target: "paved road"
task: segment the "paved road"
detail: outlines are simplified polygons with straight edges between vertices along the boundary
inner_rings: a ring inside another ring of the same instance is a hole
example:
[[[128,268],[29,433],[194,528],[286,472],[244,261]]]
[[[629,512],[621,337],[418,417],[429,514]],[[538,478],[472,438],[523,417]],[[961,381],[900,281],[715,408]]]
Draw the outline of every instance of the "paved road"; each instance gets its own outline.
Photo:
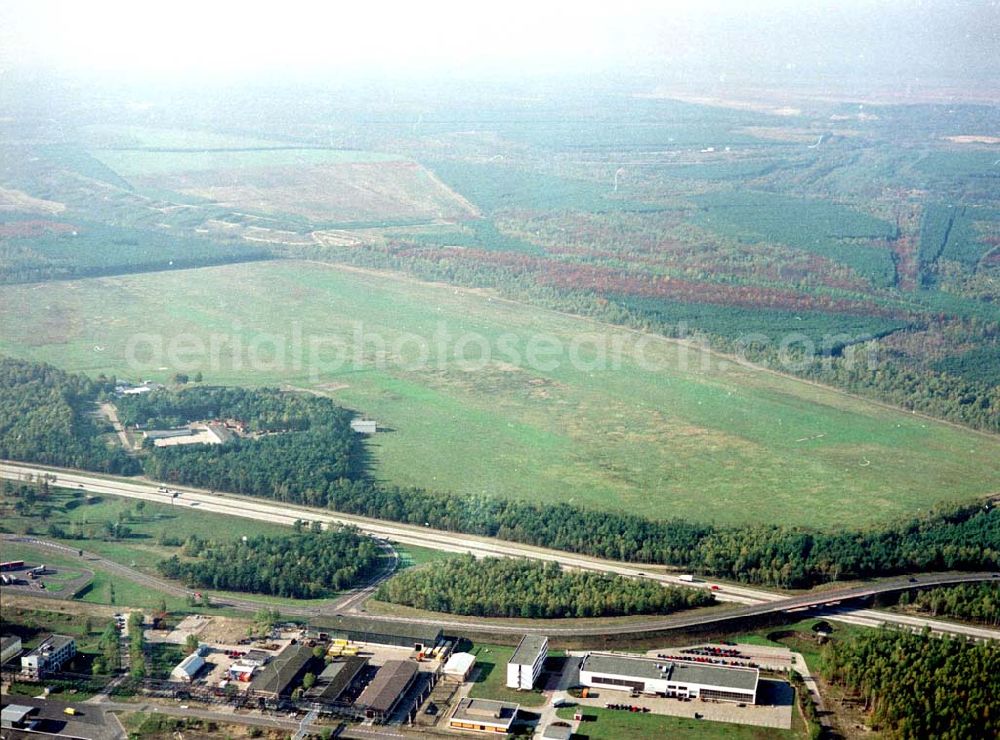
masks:
[[[444,531],[387,522],[259,499],[178,486],[170,489],[181,492],[175,500],[170,492],[160,491],[159,484],[141,479],[123,478],[15,463],[1,462],[0,477],[22,479],[27,475],[55,473],[58,484],[97,493],[104,493],[186,506],[241,517],[287,524],[300,520],[352,525],[379,538],[452,552],[468,552],[477,556],[506,555],[553,561],[567,567],[652,579],[662,583],[688,585],[675,576],[651,572],[653,567],[587,557],[559,551]],[[746,617],[796,609],[806,610],[844,600],[921,587],[987,580],[996,576],[992,573],[962,573],[918,575],[916,584],[908,578],[890,579],[854,588],[836,589],[789,598],[787,594],[729,584],[714,592],[718,600],[743,605],[722,615],[684,615],[646,620],[617,627],[544,629],[549,635],[583,636],[593,634],[651,632],[724,622],[736,617]],[[934,630],[984,639],[1000,639],[1000,631],[899,615],[841,605],[827,615],[831,619],[869,626],[889,623],[918,628],[929,626]],[[532,628],[491,625],[491,631],[524,632]],[[467,630],[471,623],[457,620],[436,624]],[[356,606],[360,597],[348,599],[348,607]],[[478,620],[475,626],[481,629],[485,620]],[[710,583],[693,584],[708,588]]]

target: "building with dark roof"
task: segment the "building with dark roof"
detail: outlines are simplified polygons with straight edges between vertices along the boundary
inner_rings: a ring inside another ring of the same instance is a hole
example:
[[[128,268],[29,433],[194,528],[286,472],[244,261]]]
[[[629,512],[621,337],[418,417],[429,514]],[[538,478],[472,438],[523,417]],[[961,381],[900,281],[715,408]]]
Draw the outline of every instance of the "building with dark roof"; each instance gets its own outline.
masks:
[[[337,639],[346,639],[350,641],[404,647],[412,647],[415,651],[435,646],[443,636],[440,628],[391,620],[365,617],[339,616],[325,619],[321,622],[311,626],[310,631],[320,636],[324,635]]]
[[[655,660],[637,657],[605,653],[589,653],[580,666],[580,682],[585,686],[663,695],[670,697],[714,699],[724,701],[755,703],[760,670],[672,660]]]
[[[403,697],[416,680],[418,669],[414,662],[397,660],[386,662],[358,698],[355,705],[364,710],[367,717],[386,720],[396,708]]]
[[[4,664],[20,654],[22,650],[22,642],[19,636],[3,636],[0,640],[0,664]]]
[[[314,659],[313,649],[303,644],[289,645],[279,655],[275,657],[254,676],[248,689],[256,695],[272,699],[276,699],[291,693],[294,688],[294,684],[307,672]]]
[[[363,657],[350,656],[341,659],[337,659],[327,665],[317,678],[316,684],[309,693],[310,698],[325,702],[334,703],[340,701],[342,696],[351,686],[368,663],[368,659]]]

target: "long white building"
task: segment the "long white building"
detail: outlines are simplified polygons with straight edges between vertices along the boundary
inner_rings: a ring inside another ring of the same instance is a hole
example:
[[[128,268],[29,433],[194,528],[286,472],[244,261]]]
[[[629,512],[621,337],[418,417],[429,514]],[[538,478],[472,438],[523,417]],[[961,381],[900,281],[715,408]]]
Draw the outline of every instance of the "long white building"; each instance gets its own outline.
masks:
[[[506,687],[515,689],[532,690],[541,671],[548,651],[548,637],[537,635],[524,635],[518,645],[507,666]]]
[[[735,702],[756,703],[759,674],[759,670],[671,660],[659,660],[605,653],[589,653],[583,660],[580,670],[580,681],[583,686],[683,698],[701,698]]]

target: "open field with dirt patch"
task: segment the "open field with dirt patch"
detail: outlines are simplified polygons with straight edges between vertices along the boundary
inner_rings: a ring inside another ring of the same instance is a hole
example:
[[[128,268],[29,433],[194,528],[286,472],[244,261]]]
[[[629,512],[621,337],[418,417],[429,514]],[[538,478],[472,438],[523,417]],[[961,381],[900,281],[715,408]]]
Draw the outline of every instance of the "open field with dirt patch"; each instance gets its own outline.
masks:
[[[949,501],[987,495],[1000,489],[1000,440],[877,405],[827,389],[747,367],[664,340],[494,298],[483,292],[459,290],[390,275],[306,263],[282,262],[0,288],[0,352],[50,362],[66,369],[136,378],[169,379],[179,358],[211,383],[289,386],[328,392],[335,401],[369,415],[388,430],[371,438],[376,476],[387,481],[481,496],[510,496],[549,502],[563,501],[662,518],[678,517],[719,523],[780,522],[829,528],[866,525]]]
[[[297,147],[281,142],[210,135],[206,133],[121,127],[96,132],[95,147],[90,154],[119,176],[142,191],[179,194],[203,202],[254,213],[283,214],[323,222],[347,222],[375,220],[456,218],[470,215],[470,205],[419,164],[392,154],[316,147]]]

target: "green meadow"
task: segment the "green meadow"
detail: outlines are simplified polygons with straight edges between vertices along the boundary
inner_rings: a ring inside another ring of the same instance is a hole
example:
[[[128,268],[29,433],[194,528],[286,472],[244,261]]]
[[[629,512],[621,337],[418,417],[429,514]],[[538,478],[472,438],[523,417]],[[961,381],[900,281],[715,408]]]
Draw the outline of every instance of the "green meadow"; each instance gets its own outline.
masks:
[[[206,383],[280,386],[321,393],[374,419],[386,430],[370,438],[374,476],[383,481],[457,492],[476,498],[503,496],[543,502],[566,502],[664,519],[677,517],[725,524],[782,523],[827,528],[864,526],[949,501],[967,500],[1000,490],[1000,440],[879,405],[654,337],[499,299],[484,292],[457,289],[396,276],[304,262],[284,261],[0,288],[0,352],[50,363],[70,370],[167,381],[177,370],[202,371]]]

